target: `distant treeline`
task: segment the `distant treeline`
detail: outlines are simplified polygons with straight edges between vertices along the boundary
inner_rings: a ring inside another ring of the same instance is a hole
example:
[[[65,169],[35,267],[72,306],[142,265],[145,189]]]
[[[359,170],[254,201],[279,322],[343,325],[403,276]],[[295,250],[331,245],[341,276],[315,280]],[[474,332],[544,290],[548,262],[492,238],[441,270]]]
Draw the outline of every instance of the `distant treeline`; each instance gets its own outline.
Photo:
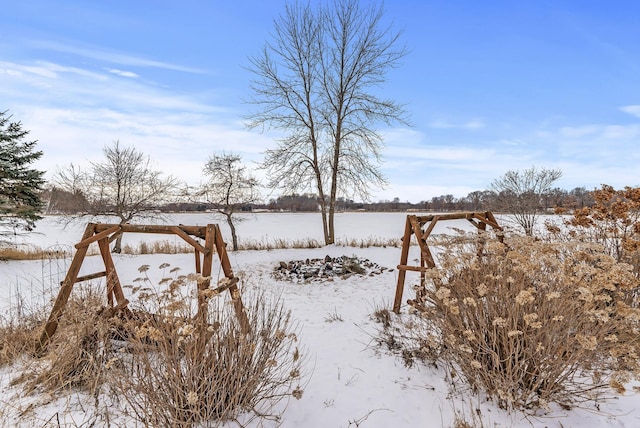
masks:
[[[357,202],[351,199],[343,198],[338,198],[336,202],[336,211],[404,212],[409,210],[446,212],[451,211],[500,211],[495,192],[487,190],[470,192],[467,196],[457,198],[450,194],[433,197],[429,200],[414,203],[397,199],[374,202]],[[271,199],[267,202],[248,205],[240,207],[241,211],[256,211],[261,210],[295,212],[315,212],[319,210],[318,196],[312,194],[292,194]],[[543,211],[550,211],[557,208],[569,210],[591,206],[594,202],[590,191],[583,187],[577,187],[570,191],[556,188],[541,197],[539,209]],[[71,214],[77,211],[76,207],[83,206],[78,200],[82,195],[76,195],[57,189],[53,188],[44,192],[43,197],[47,207],[46,212],[52,214]],[[161,212],[204,212],[216,208],[213,204],[183,201],[167,203],[154,208]]]

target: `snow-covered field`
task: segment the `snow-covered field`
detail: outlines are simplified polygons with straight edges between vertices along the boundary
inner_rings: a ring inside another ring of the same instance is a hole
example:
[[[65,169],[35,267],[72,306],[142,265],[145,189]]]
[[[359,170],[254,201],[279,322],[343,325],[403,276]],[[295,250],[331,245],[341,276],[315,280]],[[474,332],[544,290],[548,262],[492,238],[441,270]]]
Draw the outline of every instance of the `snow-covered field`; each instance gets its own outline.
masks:
[[[400,248],[364,248],[330,246],[316,249],[293,249],[229,253],[235,273],[242,275],[244,287],[257,287],[280,297],[301,325],[300,339],[308,358],[307,369],[311,374],[301,400],[289,400],[279,423],[283,427],[452,427],[457,415],[474,426],[495,427],[640,427],[640,396],[630,384],[625,394],[569,410],[554,408],[551,412],[532,415],[505,412],[479,396],[464,390],[454,390],[446,380],[444,371],[431,366],[415,365],[408,369],[399,358],[376,346],[372,340],[378,327],[370,316],[377,307],[392,307]],[[96,411],[93,398],[75,394],[64,397],[23,397],[20,388],[8,385],[17,374],[6,370],[0,372],[0,426],[16,426],[17,415],[22,415],[23,426],[88,426]],[[4,314],[19,302],[34,307],[45,305],[57,292],[57,286],[68,265],[68,261],[0,262],[0,290]],[[270,274],[280,261],[326,257],[356,255],[392,269],[375,276],[353,276],[328,282],[296,283],[277,281]],[[321,239],[320,216],[308,214],[265,214],[246,215],[247,220],[238,225],[240,239]],[[337,216],[337,236],[348,239],[389,238],[402,236],[406,214],[343,213]],[[193,254],[159,255],[115,256],[116,268],[123,284],[128,284],[139,275],[137,268],[145,263],[151,266],[149,274],[160,273],[156,267],[163,263],[181,267],[183,272],[193,271]],[[41,247],[57,244],[71,245],[79,240],[84,224],[63,230],[52,218],[46,218],[37,229],[44,234],[32,236],[30,242]],[[210,216],[193,214],[175,216],[167,221],[171,224],[200,225],[215,222]],[[103,270],[99,257],[91,257],[85,263],[81,274]],[[469,228],[465,221],[440,225],[435,233],[444,233],[449,226]],[[115,414],[110,426],[136,426]],[[410,296],[409,286],[417,279],[417,274],[408,273],[405,297]],[[98,419],[95,426],[108,426],[107,420]],[[273,421],[263,421],[264,426],[279,426]],[[41,405],[28,408],[33,401]],[[145,235],[131,239],[148,239]],[[221,225],[227,237],[227,228]]]

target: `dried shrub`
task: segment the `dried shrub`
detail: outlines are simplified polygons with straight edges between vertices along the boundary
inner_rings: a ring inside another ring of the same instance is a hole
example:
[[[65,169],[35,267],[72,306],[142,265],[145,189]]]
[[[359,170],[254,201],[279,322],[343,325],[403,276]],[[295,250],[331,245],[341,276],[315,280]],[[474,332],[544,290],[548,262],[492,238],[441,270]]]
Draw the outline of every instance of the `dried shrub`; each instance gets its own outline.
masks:
[[[544,406],[551,401],[567,403],[589,399],[590,393],[612,386],[616,389],[639,372],[638,351],[640,312],[627,300],[628,290],[637,286],[637,279],[632,275],[630,266],[617,262],[596,245],[576,242],[550,243],[523,237],[513,237],[504,244],[488,240],[482,257],[477,257],[477,243],[454,240],[439,257],[441,267],[428,272],[426,286],[418,292],[413,305],[424,322],[433,327],[439,336],[440,360],[462,376],[474,388],[483,390],[505,408],[523,408]]]
[[[109,363],[114,388],[124,397],[138,419],[147,426],[188,427],[195,423],[217,424],[251,411],[261,417],[274,416],[271,412],[281,400],[302,396],[303,362],[299,348],[296,325],[280,301],[270,299],[259,293],[242,295],[251,330],[246,334],[237,319],[231,301],[225,301],[226,294],[216,297],[206,293],[209,299],[206,317],[196,313],[198,306],[192,291],[196,289],[194,281],[203,280],[195,276],[180,276],[169,282],[166,290],[158,293],[146,293],[142,298],[142,311],[154,314],[128,330],[132,333],[127,342],[127,353],[122,353]]]
[[[198,282],[205,280],[201,275],[177,275],[178,268],[169,270],[174,276],[162,279],[159,285],[152,285],[146,275],[149,266],[142,266],[139,270],[144,276],[142,286],[132,287],[131,310],[104,307],[106,298],[90,287],[76,290],[67,304],[56,333],[48,345],[46,355],[39,359],[29,359],[29,353],[14,384],[22,383],[27,394],[35,392],[51,395],[77,391],[89,394],[98,402],[104,400],[119,401],[116,410],[134,416],[136,422],[148,426],[187,427],[196,423],[212,426],[222,425],[228,420],[276,417],[285,409],[279,404],[291,398],[301,398],[306,377],[304,361],[298,340],[297,325],[281,302],[259,293],[248,293],[243,297],[250,326],[248,334],[241,326],[235,314],[233,302],[226,291],[220,296],[211,288],[197,294]],[[25,350],[32,351],[46,318],[42,316],[32,322],[17,322],[6,329],[6,336],[0,340],[7,363],[15,362]],[[160,270],[167,270],[169,264],[161,264]],[[206,315],[197,309],[207,307]]]
[[[610,186],[604,184],[601,189],[596,189],[591,193],[595,203],[591,206],[575,210],[573,216],[565,224],[565,230],[548,224],[547,228],[556,235],[568,235],[572,238],[601,244],[605,252],[620,262],[624,262],[633,266],[634,275],[640,279],[640,188],[625,187],[619,191]]]
[[[38,329],[44,321],[45,314],[41,312],[35,312],[33,313],[23,314],[16,318],[2,318],[0,321],[0,367],[13,364],[26,355],[32,354],[35,349],[35,342]]]
[[[71,388],[83,390],[91,394],[96,394],[105,381],[106,363],[112,356],[115,351],[111,345],[112,329],[112,322],[106,318],[100,315],[104,303],[102,298],[91,287],[81,289],[80,293],[72,297],[66,305],[64,315],[61,319],[57,331],[48,346],[46,356],[40,361],[29,368],[19,380],[25,382],[27,391],[32,391],[40,386],[47,392],[52,393]],[[39,336],[44,320],[35,331]]]

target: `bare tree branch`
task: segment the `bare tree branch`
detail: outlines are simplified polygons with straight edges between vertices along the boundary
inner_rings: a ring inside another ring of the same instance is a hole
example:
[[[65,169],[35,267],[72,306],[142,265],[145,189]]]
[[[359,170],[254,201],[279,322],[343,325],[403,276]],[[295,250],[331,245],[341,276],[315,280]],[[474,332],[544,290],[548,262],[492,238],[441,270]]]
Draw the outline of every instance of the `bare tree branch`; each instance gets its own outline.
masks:
[[[197,193],[197,196],[214,205],[214,209],[225,217],[231,230],[234,251],[238,250],[238,240],[234,221],[236,213],[246,206],[251,205],[259,201],[260,197],[258,180],[252,176],[242,162],[240,155],[232,153],[224,153],[211,155],[205,166],[204,172],[208,180]]]
[[[495,180],[490,187],[495,194],[496,209],[512,214],[516,223],[524,229],[526,235],[533,236],[534,228],[543,206],[543,198],[551,192],[553,183],[562,176],[562,170],[539,168],[533,167],[520,171],[509,170],[503,176]]]

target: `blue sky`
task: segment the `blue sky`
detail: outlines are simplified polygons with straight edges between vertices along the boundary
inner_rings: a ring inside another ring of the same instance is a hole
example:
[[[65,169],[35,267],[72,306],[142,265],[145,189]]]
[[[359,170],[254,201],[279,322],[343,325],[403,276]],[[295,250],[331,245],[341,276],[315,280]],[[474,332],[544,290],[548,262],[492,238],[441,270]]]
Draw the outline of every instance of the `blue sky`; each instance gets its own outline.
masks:
[[[560,168],[565,174],[557,183],[561,188],[640,185],[640,1],[456,0],[403,0],[385,2],[386,19],[403,32],[401,40],[409,51],[380,92],[406,105],[413,126],[380,129],[385,138],[383,171],[390,183],[387,188],[374,191],[373,200],[398,198],[415,202],[444,194],[459,196],[484,188],[507,170],[535,167]],[[243,101],[250,98],[248,58],[259,53],[273,28],[273,21],[283,10],[285,1],[129,1],[31,0],[4,2],[0,19],[0,110],[7,110],[22,121],[45,154],[37,166],[51,174],[59,167],[101,159],[101,148],[117,139],[150,155],[157,168],[195,185],[200,181],[202,168],[209,154],[222,150],[238,151],[247,163],[260,162],[264,150],[275,146],[274,136],[245,129],[243,119],[251,107]]]

